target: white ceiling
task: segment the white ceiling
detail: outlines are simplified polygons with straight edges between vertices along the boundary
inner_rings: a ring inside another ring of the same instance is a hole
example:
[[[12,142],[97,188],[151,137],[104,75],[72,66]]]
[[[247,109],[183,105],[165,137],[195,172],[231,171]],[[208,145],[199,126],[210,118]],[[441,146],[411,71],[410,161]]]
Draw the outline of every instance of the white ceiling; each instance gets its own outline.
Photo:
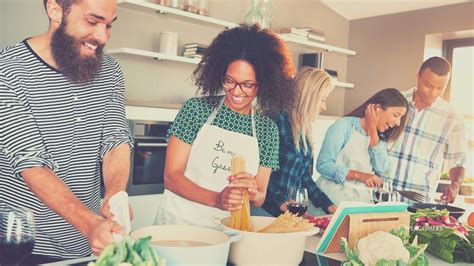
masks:
[[[441,6],[474,1],[472,0],[322,0],[320,1],[348,20],[371,17],[402,12]]]

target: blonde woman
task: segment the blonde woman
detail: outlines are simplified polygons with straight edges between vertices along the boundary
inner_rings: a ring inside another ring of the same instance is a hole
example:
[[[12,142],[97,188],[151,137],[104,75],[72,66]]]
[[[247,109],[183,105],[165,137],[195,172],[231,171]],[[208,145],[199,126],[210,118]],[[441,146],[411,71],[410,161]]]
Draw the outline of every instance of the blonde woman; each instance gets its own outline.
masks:
[[[280,143],[279,150],[279,158],[280,170],[272,172],[267,190],[266,199],[263,205],[264,210],[274,216],[277,216],[287,210],[286,199],[287,201],[288,190],[292,187],[303,187],[307,189],[309,200],[315,207],[320,207],[327,213],[335,213],[336,207],[332,202],[318,187],[313,180],[311,175],[313,157],[312,144],[312,125],[318,116],[320,112],[326,110],[326,99],[334,87],[331,77],[324,71],[319,69],[308,67],[304,67],[295,75],[296,91],[295,100],[293,106],[289,109],[272,118],[278,127]]]

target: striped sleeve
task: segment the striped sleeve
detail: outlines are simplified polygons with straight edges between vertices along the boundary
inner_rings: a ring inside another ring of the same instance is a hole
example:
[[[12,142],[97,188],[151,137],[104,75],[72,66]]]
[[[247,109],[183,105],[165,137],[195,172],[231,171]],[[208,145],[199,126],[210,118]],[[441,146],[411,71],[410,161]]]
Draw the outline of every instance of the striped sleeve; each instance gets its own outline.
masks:
[[[444,169],[450,169],[456,167],[464,167],[466,160],[467,145],[466,134],[466,130],[463,117],[462,115],[456,114],[454,118],[452,129],[450,133],[447,138],[447,147],[444,152],[443,156],[445,161],[444,162]]]
[[[115,88],[113,88],[113,93],[106,106],[104,124],[100,153],[101,159],[111,150],[121,144],[129,144],[130,148],[133,149],[133,139],[126,119],[124,106],[125,98],[125,92],[124,79],[119,65],[115,61],[115,72],[114,76],[115,80]]]
[[[41,134],[34,117],[28,106],[25,94],[16,93],[23,90],[14,90],[22,87],[22,82],[16,77],[1,71],[0,74],[0,113],[1,117],[0,136],[0,143],[11,167],[15,176],[21,179],[21,172],[32,167],[37,167],[46,166],[54,171],[58,171],[58,166],[53,160],[52,156],[45,149]]]

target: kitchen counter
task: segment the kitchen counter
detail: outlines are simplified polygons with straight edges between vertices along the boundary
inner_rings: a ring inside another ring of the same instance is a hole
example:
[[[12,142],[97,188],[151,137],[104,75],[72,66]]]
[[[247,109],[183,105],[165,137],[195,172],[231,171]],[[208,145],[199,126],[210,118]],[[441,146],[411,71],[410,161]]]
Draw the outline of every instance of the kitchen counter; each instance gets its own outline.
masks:
[[[339,265],[342,263],[334,258],[316,255],[315,251],[317,244],[321,238],[317,236],[311,236],[307,238],[303,260],[300,264],[300,266],[307,266],[330,265]],[[63,265],[82,266],[86,266],[88,262],[95,260],[96,257],[92,256],[92,257],[83,258],[53,263],[47,264],[42,264],[45,266],[58,266]],[[450,264],[428,253],[426,253],[430,265],[448,265]],[[455,263],[456,266],[471,265],[473,264],[463,263]],[[227,266],[231,266],[230,262]]]

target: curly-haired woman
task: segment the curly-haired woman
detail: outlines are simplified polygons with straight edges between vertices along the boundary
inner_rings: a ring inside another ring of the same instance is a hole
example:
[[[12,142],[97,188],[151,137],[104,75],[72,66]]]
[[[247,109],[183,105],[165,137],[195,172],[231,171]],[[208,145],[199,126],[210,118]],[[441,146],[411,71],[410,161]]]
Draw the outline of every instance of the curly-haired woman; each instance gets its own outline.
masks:
[[[248,189],[251,206],[261,207],[265,199],[267,184],[272,170],[278,169],[278,149],[279,143],[277,126],[267,115],[285,108],[292,102],[294,87],[292,77],[294,73],[293,65],[285,44],[272,31],[262,30],[257,25],[236,27],[222,32],[217,36],[206,50],[202,60],[194,72],[195,83],[204,96],[187,100],[175,119],[168,132],[169,137],[164,174],[166,188],[155,219],[155,224],[189,224],[215,228],[212,218],[229,216],[229,211],[241,209],[243,198],[242,188]],[[237,154],[242,155],[246,162],[246,173],[232,176],[230,170],[230,159]]]

